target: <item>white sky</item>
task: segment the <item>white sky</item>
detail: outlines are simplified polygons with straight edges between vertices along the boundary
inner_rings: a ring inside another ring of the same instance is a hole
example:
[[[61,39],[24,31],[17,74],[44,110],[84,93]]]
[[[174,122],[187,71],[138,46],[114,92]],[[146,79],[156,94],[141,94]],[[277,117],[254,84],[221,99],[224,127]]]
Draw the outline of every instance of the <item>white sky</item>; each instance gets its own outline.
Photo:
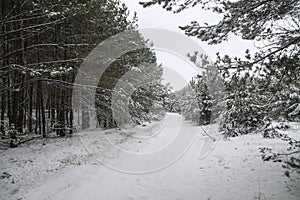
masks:
[[[178,14],[174,14],[163,9],[157,5],[146,8],[144,8],[137,3],[144,0],[122,0],[133,14],[134,10],[137,14],[138,20],[138,25],[140,29],[147,28],[158,28],[171,30],[179,33],[184,34],[177,26],[189,25],[191,21],[197,20],[201,25],[205,22],[212,24],[221,19],[221,16],[208,11],[204,11],[198,6],[184,11]],[[165,80],[173,85],[174,89],[180,89],[188,82],[195,73],[190,63],[169,53],[160,51],[156,51],[158,62],[163,64],[166,68],[164,75]],[[233,57],[236,56],[240,57],[244,56],[246,49],[250,49],[252,52],[256,50],[252,41],[248,41],[242,40],[235,36],[231,36],[228,41],[218,45],[208,45],[196,38],[190,38],[198,43],[210,58],[212,60],[216,60],[216,54],[218,51],[222,55],[228,54]],[[173,73],[170,71],[176,72],[178,73]],[[180,69],[177,67],[182,66]]]

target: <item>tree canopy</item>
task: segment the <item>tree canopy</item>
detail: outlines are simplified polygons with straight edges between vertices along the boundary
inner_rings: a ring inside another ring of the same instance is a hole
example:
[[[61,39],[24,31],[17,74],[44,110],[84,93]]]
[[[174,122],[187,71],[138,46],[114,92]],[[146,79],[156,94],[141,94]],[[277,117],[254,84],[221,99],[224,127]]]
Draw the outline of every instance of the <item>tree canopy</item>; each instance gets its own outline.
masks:
[[[145,7],[158,4],[167,10],[176,13],[181,12],[191,7],[199,6],[203,9],[210,10],[223,16],[223,17],[218,23],[211,25],[206,23],[201,24],[196,21],[192,21],[189,25],[181,26],[180,28],[185,31],[186,35],[196,37],[211,44],[217,44],[227,40],[229,35],[232,34],[239,36],[243,39],[259,41],[258,47],[264,48],[264,55],[260,56],[256,61],[261,61],[273,54],[289,51],[289,54],[299,54],[300,34],[300,0],[254,0],[250,1],[246,0],[231,1],[227,0],[185,0],[181,1],[173,0],[150,0],[152,1],[140,2]]]

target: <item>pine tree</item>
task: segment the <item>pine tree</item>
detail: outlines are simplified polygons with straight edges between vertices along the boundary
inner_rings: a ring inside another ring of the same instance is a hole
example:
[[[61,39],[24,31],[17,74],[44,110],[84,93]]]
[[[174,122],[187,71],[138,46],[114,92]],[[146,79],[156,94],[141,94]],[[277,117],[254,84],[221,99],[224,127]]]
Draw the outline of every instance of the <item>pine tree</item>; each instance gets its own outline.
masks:
[[[79,1],[51,0],[35,0],[31,1],[19,0],[2,0],[1,5],[1,11],[0,15],[1,25],[0,43],[1,47],[0,52],[1,56],[0,79],[1,118],[0,133],[7,136],[7,131],[14,127],[18,132],[35,133],[46,137],[48,132],[55,128],[62,137],[68,129],[72,132],[74,115],[71,105],[72,87],[77,71],[83,59],[97,44],[111,36],[134,26],[134,20],[128,20],[129,13],[125,5],[116,0],[83,0]]]

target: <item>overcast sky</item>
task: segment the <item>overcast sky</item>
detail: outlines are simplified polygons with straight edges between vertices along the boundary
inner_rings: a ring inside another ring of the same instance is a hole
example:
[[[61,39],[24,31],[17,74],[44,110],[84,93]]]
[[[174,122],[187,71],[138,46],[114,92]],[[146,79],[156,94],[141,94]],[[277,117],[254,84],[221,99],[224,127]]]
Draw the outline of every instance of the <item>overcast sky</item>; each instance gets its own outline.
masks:
[[[183,34],[183,32],[177,27],[179,26],[186,25],[195,20],[202,24],[205,22],[211,24],[215,23],[222,18],[217,14],[202,10],[200,6],[188,9],[178,14],[174,14],[163,9],[157,5],[145,8],[138,4],[139,0],[122,0],[133,14],[134,10],[137,14],[138,20],[138,25],[140,29],[147,28],[158,28],[171,30]],[[180,89],[187,83],[196,72],[188,61],[171,54],[156,49],[156,52],[159,63],[162,63],[165,68],[165,72],[164,77],[166,81],[171,83],[175,89]],[[232,35],[229,40],[219,45],[208,45],[195,38],[190,38],[198,43],[210,58],[212,60],[216,60],[216,54],[218,51],[222,55],[229,54],[227,55],[242,57],[247,48],[255,52],[254,42],[242,40]]]

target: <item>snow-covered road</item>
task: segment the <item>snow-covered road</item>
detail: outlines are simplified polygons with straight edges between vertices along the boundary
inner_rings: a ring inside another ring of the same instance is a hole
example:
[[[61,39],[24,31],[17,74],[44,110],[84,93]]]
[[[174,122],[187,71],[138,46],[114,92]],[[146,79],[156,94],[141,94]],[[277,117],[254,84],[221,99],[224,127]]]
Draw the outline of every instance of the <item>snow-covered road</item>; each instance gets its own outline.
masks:
[[[208,138],[201,134],[201,129],[184,120],[179,114],[168,114],[165,119],[158,127],[155,131],[147,131],[145,126],[144,131],[145,135],[152,133],[160,133],[153,137],[141,139],[143,135],[130,141],[127,141],[121,144],[126,146],[131,152],[148,153],[165,146],[170,145],[178,133],[174,128],[180,124],[181,130],[186,134],[196,133],[198,139],[196,139],[184,154],[171,165],[160,170],[149,173],[135,174],[121,172],[95,162],[78,166],[73,166],[67,167],[59,171],[52,177],[40,182],[27,192],[23,198],[25,200],[146,200],[223,200],[240,200],[244,199],[248,200],[257,199],[277,200],[300,199],[299,183],[299,179],[291,180],[285,177],[280,163],[264,162],[260,158],[258,148],[266,145],[273,146],[283,145],[280,140],[269,140],[263,139],[258,135],[243,136],[238,138],[234,138],[229,141],[221,140],[216,141],[213,149],[209,155],[203,159],[199,159],[199,153],[204,144],[204,140]],[[115,155],[111,159],[116,161],[120,158],[122,162],[126,162],[124,158]],[[133,130],[140,132],[136,134],[139,135],[144,130],[142,126]]]

